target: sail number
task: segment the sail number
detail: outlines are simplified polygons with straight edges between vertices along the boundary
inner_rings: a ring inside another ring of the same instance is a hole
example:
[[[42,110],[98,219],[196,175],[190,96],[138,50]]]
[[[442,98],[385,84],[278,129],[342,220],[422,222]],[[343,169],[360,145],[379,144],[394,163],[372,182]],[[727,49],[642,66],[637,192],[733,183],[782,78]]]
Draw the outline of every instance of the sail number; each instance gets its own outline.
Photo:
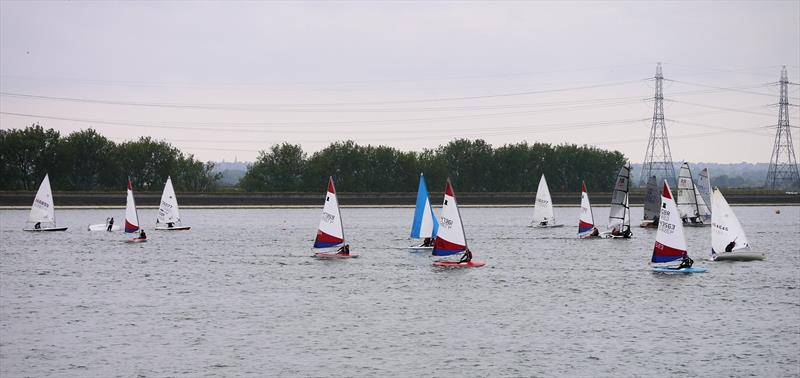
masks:
[[[161,207],[173,208],[172,207],[174,206],[164,201],[161,201]]]
[[[543,199],[537,198],[536,201],[544,205],[548,205],[550,202],[548,201]]]
[[[330,214],[326,212],[323,212],[322,216],[322,220],[327,223],[333,223],[333,222],[336,217],[335,215]]]
[[[48,208],[50,207],[50,204],[37,198],[36,198],[34,202],[41,207]]]
[[[449,229],[452,227],[453,223],[454,222],[450,219],[443,217],[441,217],[440,225]]]

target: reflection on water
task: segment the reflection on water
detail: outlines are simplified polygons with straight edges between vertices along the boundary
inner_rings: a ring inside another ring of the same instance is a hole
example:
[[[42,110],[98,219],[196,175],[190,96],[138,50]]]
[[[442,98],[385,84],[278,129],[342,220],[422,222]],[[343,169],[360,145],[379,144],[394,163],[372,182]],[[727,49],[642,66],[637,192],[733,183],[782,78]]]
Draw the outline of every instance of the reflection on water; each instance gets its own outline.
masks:
[[[647,270],[655,233],[635,227],[633,240],[577,240],[578,208],[556,208],[556,217],[569,226],[545,230],[527,228],[532,208],[462,208],[469,245],[486,267],[468,270],[435,269],[428,254],[406,252],[412,209],[342,209],[346,236],[361,258],[344,261],[319,261],[309,257],[321,210],[183,210],[183,219],[194,228],[187,232],[152,231],[157,210],[139,210],[150,240],[143,244],[125,244],[125,234],[85,231],[87,225],[122,215],[122,210],[56,210],[59,224],[71,227],[67,232],[34,234],[21,231],[27,211],[0,211],[0,376],[147,376],[593,376],[626,375],[785,376],[798,374],[800,342],[800,296],[798,290],[800,207],[782,207],[779,216],[773,207],[734,207],[754,247],[767,253],[765,262],[721,263],[703,261],[710,249],[710,229],[686,229],[691,256],[710,273],[673,276],[654,274]],[[603,224],[609,208],[595,208],[595,218]],[[641,219],[641,208],[633,208],[633,220]]]

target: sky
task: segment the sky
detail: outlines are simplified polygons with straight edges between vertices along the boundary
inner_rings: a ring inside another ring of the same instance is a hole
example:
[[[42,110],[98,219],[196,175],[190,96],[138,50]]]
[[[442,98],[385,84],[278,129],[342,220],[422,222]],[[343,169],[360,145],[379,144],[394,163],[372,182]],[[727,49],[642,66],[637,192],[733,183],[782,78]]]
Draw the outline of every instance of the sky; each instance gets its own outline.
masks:
[[[497,147],[520,142],[573,143],[620,151],[634,163],[643,162],[653,115],[654,77],[657,62],[663,64],[666,126],[673,160],[699,162],[769,162],[778,118],[778,80],[785,65],[791,82],[800,82],[800,1],[672,2],[479,2],[442,1],[438,2],[156,2],[4,1],[0,1],[0,129],[24,128],[34,122],[63,134],[91,127],[118,143],[149,136],[172,144],[201,160],[251,161],[275,143],[299,144],[310,154],[335,141],[351,139],[361,144],[386,145],[411,152],[436,147],[457,138],[483,139]],[[800,85],[789,85],[789,103],[800,104]],[[790,107],[790,124],[800,126],[798,107]],[[800,142],[794,129],[795,152]]]

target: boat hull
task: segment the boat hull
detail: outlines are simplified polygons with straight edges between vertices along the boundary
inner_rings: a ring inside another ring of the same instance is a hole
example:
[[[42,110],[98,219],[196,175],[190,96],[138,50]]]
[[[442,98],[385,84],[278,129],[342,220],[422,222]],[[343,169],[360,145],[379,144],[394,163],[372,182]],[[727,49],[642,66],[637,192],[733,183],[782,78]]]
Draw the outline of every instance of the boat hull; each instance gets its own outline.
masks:
[[[482,267],[487,263],[479,261],[461,262],[455,261],[437,260],[432,263],[434,266],[462,268],[463,267]]]
[[[654,229],[658,227],[658,225],[652,220],[645,220],[640,223],[639,227],[644,228],[652,228]]]
[[[51,227],[47,228],[42,228],[36,229],[32,228],[28,229],[23,229],[23,231],[36,232],[45,232],[62,231],[66,231],[68,227]]]
[[[433,248],[433,246],[411,246],[407,249],[411,252],[432,252]]]
[[[765,258],[764,253],[750,252],[724,252],[712,256],[712,261],[753,261],[764,260]]]
[[[664,267],[655,267],[651,269],[653,272],[662,273],[703,273],[708,271],[704,268],[694,268],[696,267],[679,269]]]
[[[600,234],[600,237],[606,239],[630,239],[630,237],[626,237],[622,235],[615,235],[610,232],[611,231],[607,231]]]
[[[565,225],[563,224],[557,224],[547,225],[543,226],[538,224],[532,224],[528,226],[532,228],[557,228],[562,227]]]
[[[155,226],[155,230],[164,231],[181,231],[190,230],[192,226],[186,226],[170,227],[172,228],[168,227],[157,226],[156,228]]]
[[[126,240],[125,243],[140,243],[147,242],[147,241],[146,237],[145,239],[134,238],[136,239]]]
[[[349,255],[341,254],[317,253],[314,253],[313,257],[321,259],[341,259],[352,258],[356,258],[360,255],[354,254],[347,254]]]
[[[112,230],[108,230],[108,226],[105,224],[95,224],[93,225],[89,225],[88,227],[88,231],[119,231],[122,229],[120,225],[113,225],[111,229]]]

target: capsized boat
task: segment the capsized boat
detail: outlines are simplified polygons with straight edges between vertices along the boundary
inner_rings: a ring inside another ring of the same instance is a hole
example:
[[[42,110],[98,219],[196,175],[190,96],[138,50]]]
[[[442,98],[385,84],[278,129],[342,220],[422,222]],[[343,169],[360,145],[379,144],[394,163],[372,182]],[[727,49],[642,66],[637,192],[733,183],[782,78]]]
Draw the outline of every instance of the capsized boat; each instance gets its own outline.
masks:
[[[411,228],[411,237],[417,239],[424,239],[423,243],[419,245],[408,247],[412,251],[431,251],[433,248],[433,240],[436,236],[438,231],[439,225],[432,208],[423,174],[420,174],[420,179],[418,188],[418,192],[416,200],[416,205]]]
[[[659,264],[652,267],[653,272],[671,273],[696,273],[705,272],[706,268],[690,267],[674,267],[664,265],[667,263],[688,258],[687,245],[681,219],[666,179],[664,181],[661,198],[661,210],[659,216],[659,224],[657,232],[651,260],[651,264]]]
[[[639,226],[643,228],[658,228],[658,217],[660,205],[660,198],[658,192],[658,185],[656,176],[652,176],[648,179],[644,201],[644,210],[643,219]]]
[[[681,167],[679,173],[677,191],[677,206],[683,225],[695,227],[710,225],[704,222],[704,215],[698,203],[698,197],[697,193],[688,163],[684,162]]]
[[[750,250],[749,242],[739,221],[719,189],[715,187],[712,197],[711,246],[711,259],[717,261],[727,260],[734,261],[744,261],[763,260],[765,257],[763,253],[754,252]]]
[[[598,237],[600,233],[594,225],[593,215],[586,187],[585,182],[582,182],[581,204],[578,228],[578,236],[583,239],[587,238]]]
[[[562,227],[564,224],[557,224],[554,215],[552,200],[544,174],[542,174],[537,190],[536,195],[534,209],[533,220],[530,226],[543,228]]]
[[[27,231],[38,232],[53,231],[65,231],[69,227],[58,227],[56,224],[53,198],[48,174],[46,174],[36,194],[25,226],[22,230]]]
[[[354,258],[359,255],[349,253],[349,246],[345,241],[343,230],[343,226],[334,184],[332,177],[329,177],[325,201],[313,248],[322,249],[341,247],[336,253],[315,253],[313,257],[330,259],[335,258]]]
[[[454,267],[479,267],[485,265],[485,262],[472,261],[472,254],[468,247],[462,220],[451,182],[448,177],[446,185],[440,222],[439,232],[435,240],[432,252],[433,256],[449,256],[461,253],[465,253],[461,260],[467,261],[439,260],[432,263],[437,266]]]
[[[630,166],[626,163],[619,171],[612,194],[611,205],[609,212],[608,226],[608,230],[600,234],[605,238],[629,238],[633,235],[630,229],[630,214],[628,198],[630,181]]]
[[[177,231],[184,230],[188,230],[192,227],[182,225],[176,195],[172,184],[171,177],[168,177],[163,190],[155,227],[156,230]]]
[[[110,217],[111,218],[107,218],[105,223],[97,224],[93,224],[88,226],[88,231],[119,231],[123,228],[117,223],[112,223],[114,218]]]
[[[127,194],[124,233],[131,233],[140,232],[139,236],[127,241],[136,243],[141,242],[145,242],[147,239],[144,231],[140,229],[138,213],[136,206],[130,178],[128,178],[127,187]]]

